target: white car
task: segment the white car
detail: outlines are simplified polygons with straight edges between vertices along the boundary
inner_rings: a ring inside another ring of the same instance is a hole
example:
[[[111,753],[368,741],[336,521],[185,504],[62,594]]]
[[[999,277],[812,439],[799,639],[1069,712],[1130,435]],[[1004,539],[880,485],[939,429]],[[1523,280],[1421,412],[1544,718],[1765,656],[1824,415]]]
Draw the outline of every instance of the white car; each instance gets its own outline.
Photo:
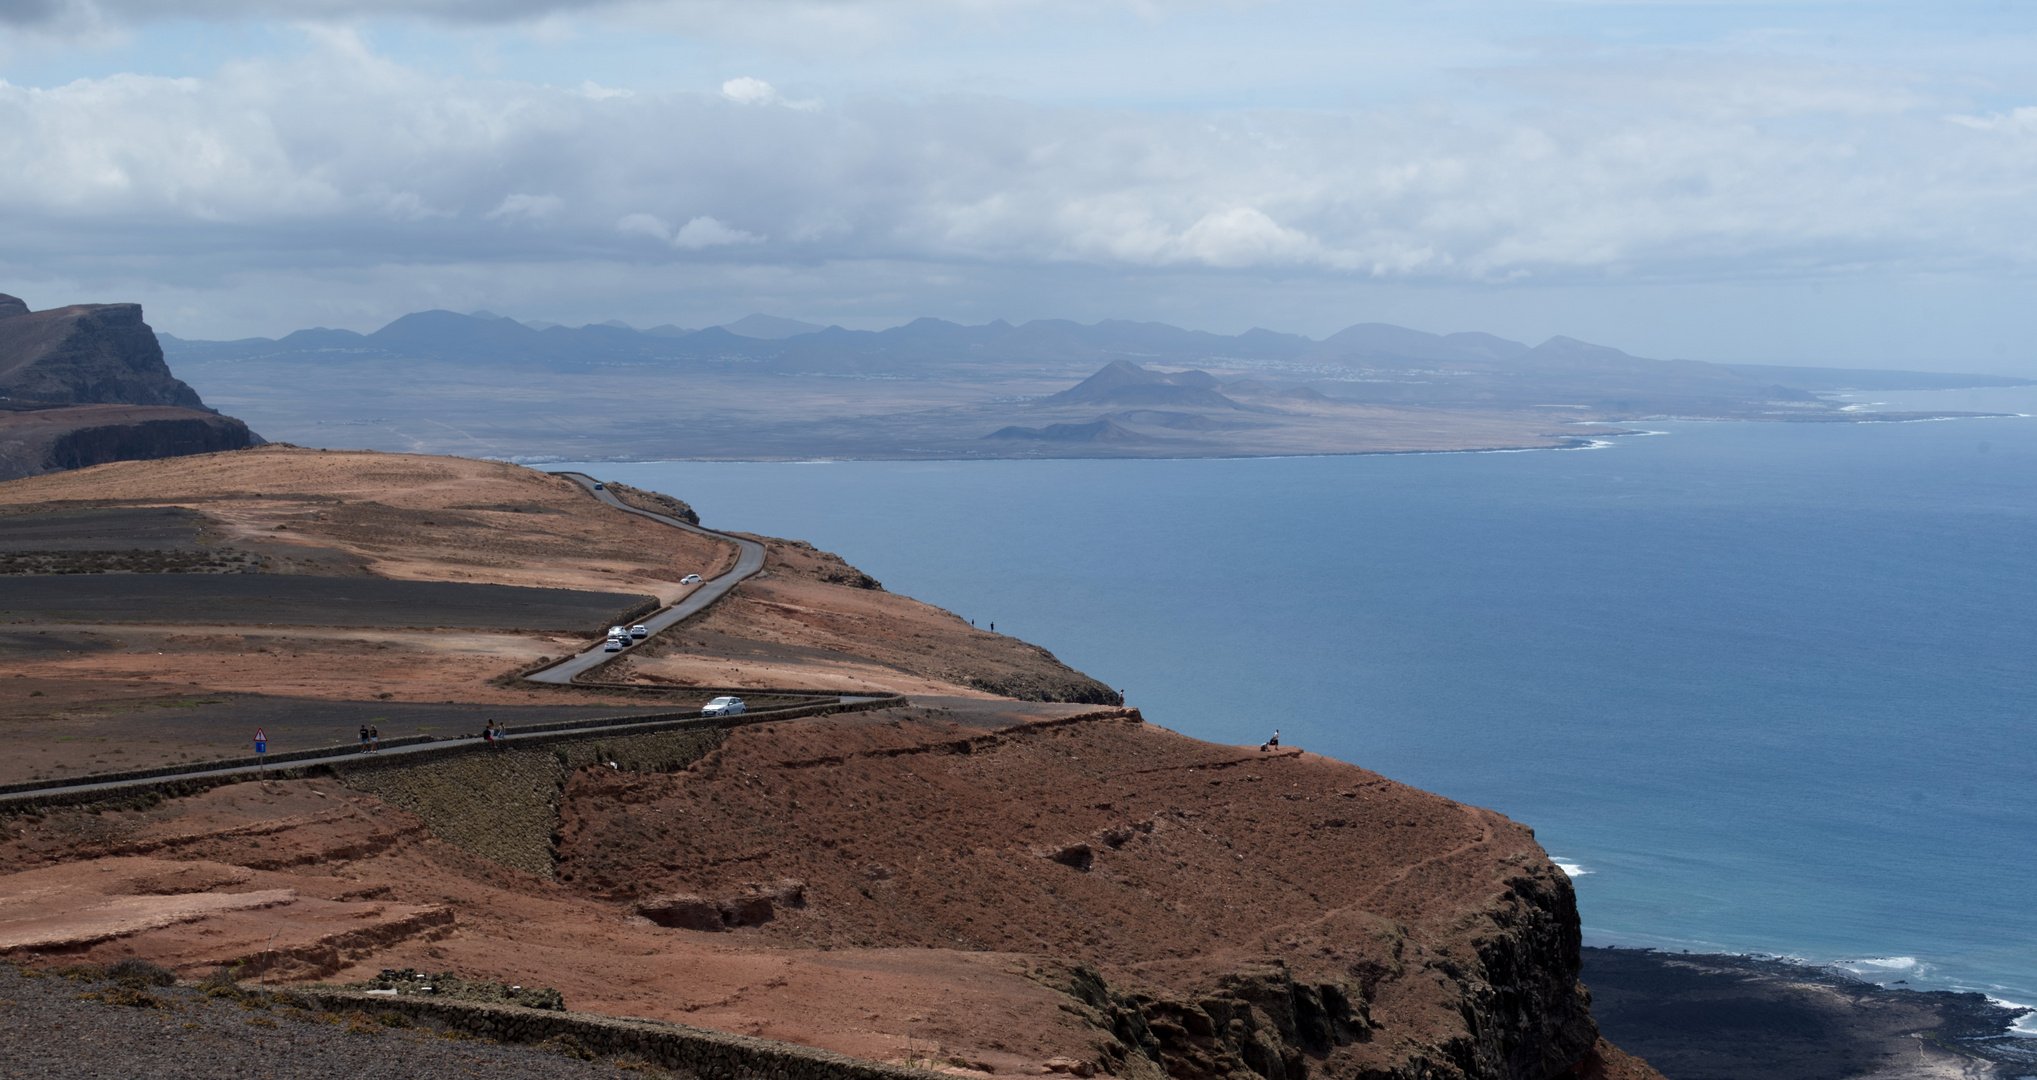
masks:
[[[703,579],[697,574],[689,574],[681,579],[681,584],[690,584],[701,583]]]
[[[636,624],[631,627],[629,631],[630,638],[637,640],[641,640],[649,636],[649,631],[647,626],[643,624]]]
[[[624,639],[611,637],[606,640],[604,647],[604,652],[620,652],[628,642]]]
[[[702,712],[703,716],[727,716],[745,713],[746,709],[744,702],[740,698],[731,696],[720,696],[713,699],[703,707]]]
[[[618,625],[609,628],[606,636],[610,638],[621,638],[628,639],[630,635],[629,627]]]

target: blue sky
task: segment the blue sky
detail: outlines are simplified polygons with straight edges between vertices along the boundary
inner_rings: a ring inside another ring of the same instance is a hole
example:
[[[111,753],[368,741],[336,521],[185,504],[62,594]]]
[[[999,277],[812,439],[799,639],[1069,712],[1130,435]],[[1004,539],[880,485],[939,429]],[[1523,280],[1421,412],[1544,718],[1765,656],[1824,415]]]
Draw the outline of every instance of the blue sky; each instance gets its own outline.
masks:
[[[484,307],[528,319],[707,325],[757,310],[867,328],[911,319],[1142,318],[1232,333],[1258,324],[1320,336],[1359,320],[1538,339],[1560,332],[1662,357],[2037,372],[2037,0],[1949,3],[1222,2],[1007,0],[497,0],[0,0],[0,287],[39,307],[86,300],[140,299],[157,328],[192,338],[275,334],[311,324],[371,329],[411,309]]]

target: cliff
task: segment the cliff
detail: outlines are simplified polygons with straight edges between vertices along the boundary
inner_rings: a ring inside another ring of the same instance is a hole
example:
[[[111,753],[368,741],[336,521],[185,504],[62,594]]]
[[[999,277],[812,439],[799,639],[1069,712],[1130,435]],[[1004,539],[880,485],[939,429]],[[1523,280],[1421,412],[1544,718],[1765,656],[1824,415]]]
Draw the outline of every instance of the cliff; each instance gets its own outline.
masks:
[[[1042,650],[890,591],[840,558],[798,542],[768,541],[766,567],[707,612],[631,649],[590,686],[537,688],[504,677],[591,640],[536,625],[521,606],[455,627],[336,604],[283,625],[195,610],[189,599],[223,591],[194,574],[153,602],[131,581],[114,618],[12,603],[0,713],[15,741],[0,782],[193,763],[243,753],[257,724],[280,753],[347,742],[358,722],[446,741],[423,756],[357,755],[269,781],[107,793],[108,804],[1,810],[0,959],[55,963],[141,957],[194,977],[239,962],[275,981],[354,980],[407,968],[558,990],[572,1011],[661,1020],[973,1077],[1113,1074],[1133,1080],[1660,1080],[1600,1040],[1580,974],[1579,924],[1571,885],[1522,824],[1315,754],[1203,743],[1157,726]],[[602,506],[569,481],[503,462],[283,448],[116,464],[0,484],[0,541],[35,550],[94,544],[134,561],[142,546],[348,567],[391,582],[485,583],[679,595],[733,562],[725,544]],[[535,733],[537,725],[693,707],[733,688],[758,711],[706,728]],[[910,696],[834,716],[772,717],[760,686]],[[458,739],[490,718],[518,733],[506,746]],[[76,574],[49,581],[78,591],[110,581]]]
[[[263,442],[242,421],[207,411],[178,407],[123,405],[23,406],[9,402],[0,411],[0,481],[112,462],[142,460],[240,449]]]
[[[240,420],[222,416],[205,406],[197,393],[171,373],[153,330],[143,321],[141,305],[128,303],[75,305],[32,313],[21,299],[0,293],[0,481],[110,462],[149,459],[243,448],[263,442]]]
[[[584,894],[681,926],[694,908],[716,911],[758,945],[834,951],[879,947],[1026,955],[1023,976],[1061,993],[1087,1033],[1084,1059],[1117,1076],[1186,1080],[1298,1080],[1302,1077],[1540,1079],[1602,1074],[1619,1054],[1600,1045],[1579,971],[1580,935],[1572,887],[1521,824],[1314,754],[1211,745],[1144,724],[1130,710],[988,730],[928,708],[740,731],[694,767],[657,776],[584,770],[569,781],[560,806],[558,878]],[[927,1018],[923,1034],[993,1064],[1026,1027],[968,1015]],[[780,906],[745,915],[742,900],[775,890]]]
[[[0,396],[62,404],[101,403],[166,406],[205,411],[206,407],[196,392],[172,375],[152,329],[143,321],[141,305],[128,303],[75,305],[32,313],[19,298],[0,294]]]

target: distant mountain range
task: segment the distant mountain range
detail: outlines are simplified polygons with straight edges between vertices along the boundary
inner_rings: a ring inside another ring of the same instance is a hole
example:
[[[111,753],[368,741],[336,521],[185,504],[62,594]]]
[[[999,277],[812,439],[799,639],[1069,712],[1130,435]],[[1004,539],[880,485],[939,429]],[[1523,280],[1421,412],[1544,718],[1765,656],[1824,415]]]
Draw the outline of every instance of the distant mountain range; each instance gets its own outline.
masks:
[[[408,314],[369,334],[321,328],[300,330],[278,340],[198,341],[159,335],[172,360],[296,359],[334,363],[373,358],[561,370],[656,364],[754,372],[925,377],[964,376],[989,370],[1070,374],[1093,371],[1120,358],[1140,365],[1248,370],[1350,400],[1471,404],[1525,376],[1537,395],[1559,394],[1603,403],[1616,400],[1782,398],[1843,387],[1879,390],[2021,385],[2031,381],[2003,376],[1718,364],[1688,360],[1654,360],[1559,335],[1535,346],[1482,333],[1433,334],[1383,323],[1357,324],[1320,340],[1262,329],[1227,336],[1155,323],[1108,320],[1088,325],[1062,320],[964,325],[928,317],[882,331],[859,331],[758,314],[721,326],[692,330],[670,325],[639,330],[617,321],[579,327],[525,323],[484,311],[467,314],[435,310]]]

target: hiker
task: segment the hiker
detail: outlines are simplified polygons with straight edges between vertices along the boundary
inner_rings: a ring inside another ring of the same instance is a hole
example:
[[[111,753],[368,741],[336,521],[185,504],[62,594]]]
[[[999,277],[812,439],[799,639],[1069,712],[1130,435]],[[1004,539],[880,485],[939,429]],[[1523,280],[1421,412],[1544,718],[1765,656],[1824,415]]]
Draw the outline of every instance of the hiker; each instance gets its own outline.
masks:
[[[371,724],[367,729],[369,748],[370,753],[379,753],[379,729],[375,726]]]
[[[359,738],[361,750],[364,753],[369,752],[370,746],[370,727],[364,723],[359,730]]]
[[[1261,752],[1265,752],[1276,749],[1280,746],[1280,731],[1276,729],[1266,743],[1260,747]]]

